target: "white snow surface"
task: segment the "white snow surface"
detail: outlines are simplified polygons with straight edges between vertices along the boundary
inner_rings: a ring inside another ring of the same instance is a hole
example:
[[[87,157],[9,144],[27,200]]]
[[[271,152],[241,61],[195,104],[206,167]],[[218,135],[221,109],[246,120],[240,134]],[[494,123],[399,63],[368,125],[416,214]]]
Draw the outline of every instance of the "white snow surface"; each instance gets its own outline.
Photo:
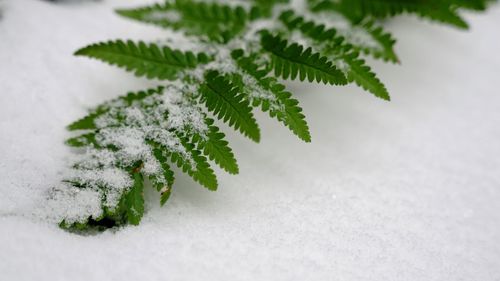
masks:
[[[500,77],[500,7],[496,4],[486,15],[467,14],[472,28],[466,32],[410,18],[400,18],[387,25],[399,40],[397,50],[403,65],[372,63],[392,95],[391,103],[379,100],[355,87],[335,87],[288,83],[303,107],[314,138],[311,144],[302,143],[281,125],[263,114],[258,114],[263,137],[258,146],[229,130],[225,130],[240,164],[240,174],[234,177],[218,170],[220,190],[211,193],[179,173],[170,202],[160,209],[158,195],[153,189],[146,193],[147,210],[141,224],[85,237],[63,231],[40,214],[47,191],[58,183],[72,153],[62,142],[69,136],[64,127],[85,113],[87,108],[132,90],[141,90],[157,84],[96,61],[71,56],[73,51],[92,42],[118,38],[164,40],[169,33],[157,28],[121,19],[112,12],[113,7],[135,6],[146,1],[132,0],[56,4],[35,0],[9,0],[2,3],[3,15],[0,21],[0,280],[368,280],[469,280],[500,281],[500,89],[498,81]]]

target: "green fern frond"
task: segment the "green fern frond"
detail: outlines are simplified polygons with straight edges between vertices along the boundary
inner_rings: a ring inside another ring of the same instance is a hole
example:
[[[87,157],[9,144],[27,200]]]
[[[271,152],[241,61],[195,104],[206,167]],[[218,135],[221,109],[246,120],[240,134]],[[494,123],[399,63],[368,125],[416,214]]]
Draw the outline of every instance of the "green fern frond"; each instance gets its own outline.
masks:
[[[384,100],[390,99],[387,89],[363,59],[362,54],[392,62],[400,62],[394,51],[395,39],[381,27],[380,19],[403,13],[411,13],[464,28],[466,24],[459,15],[460,9],[483,10],[491,0],[372,0],[307,0],[303,9],[288,0],[253,0],[239,2],[191,0],[171,0],[163,3],[135,9],[117,10],[124,17],[152,24],[183,33],[190,41],[202,44],[209,54],[176,50],[170,47],[149,43],[117,40],[93,44],[79,50],[74,54],[97,59],[123,68],[140,76],[170,81],[155,89],[130,93],[99,105],[85,116],[67,127],[73,133],[66,141],[67,145],[81,150],[59,187],[54,187],[54,194],[75,200],[75,208],[62,216],[60,227],[79,230],[90,228],[102,229],[125,224],[138,225],[144,213],[144,194],[145,181],[160,193],[160,205],[164,204],[170,198],[175,180],[174,167],[188,175],[195,181],[209,190],[217,190],[218,183],[211,161],[230,174],[238,174],[239,168],[235,156],[224,134],[214,122],[217,118],[256,142],[260,141],[260,129],[251,110],[258,107],[280,122],[305,142],[311,142],[311,137],[306,119],[298,102],[279,79],[315,82],[333,85],[355,83],[365,90]]]
[[[275,6],[279,4],[287,3],[290,0],[251,0],[252,4],[253,4],[254,10],[258,10],[258,15],[260,15],[268,17],[272,15],[272,11]]]
[[[290,30],[299,30],[309,37],[316,40],[320,44],[327,44],[339,46],[345,42],[351,45],[353,49],[371,55],[376,58],[381,58],[387,61],[396,62],[400,62],[394,50],[395,41],[390,34],[385,32],[380,26],[377,26],[373,20],[366,20],[350,27],[350,32],[344,32],[344,34],[338,30],[334,26],[328,27],[323,24],[318,24],[313,21],[307,21],[302,17],[295,14],[291,9],[282,13],[279,18],[282,23]],[[356,39],[356,33],[359,33],[363,40]],[[352,24],[348,20],[346,24]]]
[[[175,178],[174,173],[171,169],[169,164],[167,163],[168,159],[164,156],[162,151],[158,149],[153,149],[153,154],[155,158],[161,166],[161,170],[158,173],[150,175],[149,178],[154,188],[159,192],[161,192],[161,196],[160,203],[163,206],[167,201],[169,199],[174,182]]]
[[[206,105],[207,109],[230,126],[239,131],[244,135],[258,143],[260,139],[260,130],[253,115],[248,101],[243,98],[245,97],[238,92],[238,88],[216,71],[210,71],[205,75],[206,81],[201,87],[200,90],[202,102]]]
[[[449,0],[449,4],[451,5],[455,5],[461,8],[471,10],[478,11],[482,11],[486,10],[487,7],[490,2],[494,2],[496,0]]]
[[[143,177],[141,173],[133,173],[133,180],[134,182],[132,187],[124,197],[122,206],[125,210],[125,217],[128,222],[133,225],[138,225],[140,222],[144,212],[144,202],[143,191],[144,187],[143,182]]]
[[[102,192],[103,206],[110,206],[103,209],[103,213],[97,217],[93,216],[88,218],[86,225],[101,225],[111,221],[115,224],[129,223],[137,224],[142,216],[143,208],[142,181],[147,177],[155,189],[161,192],[160,204],[164,204],[170,195],[175,176],[168,163],[172,163],[209,190],[217,190],[217,179],[206,157],[201,154],[204,148],[207,155],[230,171],[237,173],[236,161],[223,136],[213,124],[213,120],[205,118],[203,111],[187,97],[182,97],[175,85],[129,94],[104,104],[84,118],[85,122],[78,122],[72,128],[82,134],[67,140],[68,145],[90,149],[74,166],[74,176],[68,178],[65,182],[77,188],[93,189]],[[65,219],[64,227],[77,227]],[[118,178],[109,182],[104,177]]]
[[[364,60],[359,58],[359,54],[356,52],[347,52],[340,55],[339,58],[342,62],[346,64],[346,69],[347,77],[349,82],[354,82],[361,87],[367,91],[372,93],[376,96],[385,100],[390,100],[389,94],[385,86],[377,77],[371,70],[369,66],[366,65]]]
[[[292,98],[292,93],[285,91],[285,86],[279,83],[276,78],[267,76],[268,72],[257,65],[252,57],[243,57],[243,50],[237,50],[233,52],[233,57],[237,62],[239,67],[248,75],[252,76],[259,89],[251,88],[248,90],[252,92],[248,94],[252,97],[254,107],[260,106],[263,112],[269,112],[270,116],[275,118],[289,128],[293,133],[306,142],[310,142],[311,138],[308,126],[305,117],[302,113],[302,109],[298,106],[298,101]],[[240,87],[244,88],[249,86],[241,82]]]
[[[274,70],[275,76],[293,80],[297,78],[303,82],[306,78],[310,82],[314,81],[334,85],[345,85],[347,82],[345,75],[330,61],[319,53],[313,51],[310,47],[306,49],[302,46],[296,43],[288,44],[287,40],[282,39],[278,36],[263,32],[261,42],[263,49],[269,53],[271,57],[271,66]]]
[[[202,151],[209,159],[213,161],[226,171],[231,174],[237,174],[239,171],[238,165],[234,155],[231,149],[228,144],[230,144],[223,138],[225,137],[224,133],[220,132],[218,127],[214,125],[214,121],[211,119],[206,119],[205,123],[209,126],[206,138],[204,138],[199,135],[194,135],[193,142],[198,144],[198,149]]]
[[[364,20],[358,24],[361,28],[365,30],[377,44],[376,46],[370,45],[361,45],[363,46],[352,45],[355,49],[364,53],[371,55],[375,58],[380,58],[385,61],[389,61],[395,63],[399,63],[400,61],[394,49],[394,46],[397,40],[393,38],[391,34],[387,32],[380,26],[376,24],[374,20]]]
[[[94,129],[95,129],[95,125],[94,122],[96,118],[100,116],[103,113],[97,110],[96,111],[96,112],[89,114],[86,116],[78,120],[67,126],[67,129],[71,131],[77,130]]]
[[[124,68],[128,71],[134,72],[136,76],[145,76],[150,79],[155,78],[172,80],[176,79],[181,71],[194,68],[200,63],[208,63],[208,56],[201,54],[196,55],[191,52],[184,52],[177,50],[173,50],[168,47],[160,47],[153,43],[147,44],[143,42],[135,43],[131,41],[124,42],[120,40],[94,44],[83,48],[74,53],[78,56],[85,56],[101,60],[110,64],[119,66]]]
[[[332,28],[327,29],[324,25],[319,25],[311,21],[305,21],[301,16],[294,16],[293,11],[287,11],[280,16],[280,20],[291,30],[298,30],[306,36],[316,42],[321,51],[345,73],[347,78],[348,82],[354,82],[359,86],[378,97],[386,100],[390,100],[389,94],[384,84],[382,83],[365,63],[365,61],[359,58],[359,54],[354,46],[345,42],[345,38],[337,36],[338,33],[336,29]]]
[[[325,0],[318,3],[313,10],[335,10],[343,14],[355,22],[359,22],[368,16],[379,18],[383,18],[398,15],[404,13],[412,13],[436,21],[452,25],[456,27],[465,29],[469,26],[458,13],[458,9],[462,6],[471,8],[480,5],[484,4],[483,0],[471,4],[467,4],[460,0],[436,0],[432,1],[422,0],[406,0],[402,1],[398,0],[345,0],[339,1]]]
[[[203,186],[210,190],[215,191],[218,185],[216,177],[214,172],[211,168],[209,162],[208,164],[207,158],[203,156],[201,151],[197,150],[195,144],[189,142],[188,138],[180,136],[179,138],[180,142],[185,149],[187,154],[191,159],[186,158],[186,156],[181,153],[175,152],[165,152],[169,150],[165,146],[157,144],[156,149],[162,149],[165,153],[171,160],[174,163],[185,173],[186,173]]]
[[[118,14],[127,18],[156,25],[175,30],[183,30],[186,34],[203,37],[211,41],[219,42],[223,43],[228,41],[243,30],[250,17],[249,13],[243,8],[238,6],[234,7],[214,2],[210,3],[187,0],[176,0],[176,1],[139,8],[133,9],[121,9],[117,10]]]

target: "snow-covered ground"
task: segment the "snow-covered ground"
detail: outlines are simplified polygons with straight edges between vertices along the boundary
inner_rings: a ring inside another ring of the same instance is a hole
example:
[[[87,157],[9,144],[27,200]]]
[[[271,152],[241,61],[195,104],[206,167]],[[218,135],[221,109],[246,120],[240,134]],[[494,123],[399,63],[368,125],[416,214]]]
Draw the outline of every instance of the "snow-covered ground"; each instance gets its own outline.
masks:
[[[112,38],[161,39],[166,35],[163,30],[121,19],[113,14],[111,7],[133,6],[144,1],[118,0],[58,5],[32,0],[8,0],[1,3],[3,10],[0,25],[0,280],[363,280],[467,280],[500,281],[500,54],[500,6],[496,5],[485,15],[468,15],[472,28],[470,32],[463,32],[410,18],[398,19],[388,26],[399,39],[397,50],[403,62],[402,66],[375,62],[375,68],[391,92],[393,101],[388,104],[354,87],[336,88],[295,83],[288,84],[302,103],[313,134],[312,144],[302,143],[279,124],[262,114],[258,115],[263,131],[262,144],[256,145],[228,130],[228,136],[240,163],[240,175],[232,176],[219,172],[220,189],[210,193],[186,177],[178,176],[175,191],[167,206],[160,209],[158,195],[152,191],[147,194],[147,212],[140,226],[130,227],[91,236],[81,236],[64,232],[40,214],[45,192],[57,182],[71,152],[61,143],[68,135],[63,127],[85,113],[85,109],[131,90],[143,89],[155,84],[98,62],[71,56],[73,51],[89,43]]]

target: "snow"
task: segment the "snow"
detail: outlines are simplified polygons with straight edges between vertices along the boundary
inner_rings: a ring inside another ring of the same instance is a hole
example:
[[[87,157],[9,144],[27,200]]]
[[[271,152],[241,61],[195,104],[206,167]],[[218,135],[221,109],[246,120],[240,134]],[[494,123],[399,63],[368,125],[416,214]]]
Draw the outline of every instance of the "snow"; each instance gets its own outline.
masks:
[[[289,83],[289,88],[300,101],[310,126],[313,139],[311,144],[302,143],[284,127],[263,114],[257,114],[264,138],[258,146],[229,130],[225,130],[239,162],[240,174],[233,177],[218,170],[219,191],[209,192],[185,176],[178,174],[170,201],[160,209],[158,193],[150,188],[146,193],[146,214],[141,225],[85,236],[64,232],[39,212],[49,189],[59,183],[73,153],[62,143],[69,135],[64,126],[84,115],[87,108],[130,91],[142,90],[157,85],[96,61],[73,57],[71,52],[92,42],[117,38],[164,40],[169,34],[159,29],[125,20],[113,15],[112,8],[136,5],[147,1],[131,0],[125,2],[117,0],[57,4],[32,0],[4,1],[0,32],[0,280],[404,280],[500,280],[500,119],[498,87],[500,37],[496,36],[500,22],[500,8],[497,4],[485,15],[468,14],[472,30],[464,32],[408,18],[397,19],[388,26],[399,40],[397,49],[402,66],[375,62],[373,66],[392,94],[392,102],[381,101],[355,87],[312,86],[300,83]],[[80,194],[82,198],[92,198],[93,194]]]

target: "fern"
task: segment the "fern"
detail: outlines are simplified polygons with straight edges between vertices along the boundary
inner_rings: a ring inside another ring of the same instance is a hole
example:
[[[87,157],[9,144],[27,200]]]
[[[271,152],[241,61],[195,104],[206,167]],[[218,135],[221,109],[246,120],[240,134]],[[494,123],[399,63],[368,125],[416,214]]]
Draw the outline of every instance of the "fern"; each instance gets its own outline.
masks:
[[[226,171],[231,174],[237,174],[239,171],[238,165],[234,155],[231,149],[228,145],[229,143],[223,138],[225,137],[224,133],[220,132],[217,126],[213,125],[214,121],[211,119],[206,119],[205,121],[208,126],[209,125],[207,135],[204,139],[201,135],[196,135],[193,139],[194,142],[198,143],[198,149],[204,152],[204,153],[209,159],[213,161]]]
[[[131,10],[117,10],[118,14],[132,19],[157,25],[166,28],[170,28],[174,30],[180,30],[189,35],[197,35],[207,40],[219,42],[227,42],[242,30],[250,16],[244,8],[240,7],[233,8],[230,6],[221,4],[200,2],[185,0],[176,0],[178,1],[169,2],[148,7]]]
[[[140,221],[144,211],[144,205],[143,188],[144,190],[143,182],[143,178],[141,173],[133,173],[133,185],[127,194],[122,202],[126,211],[125,215],[128,222],[134,225],[138,225]]]
[[[95,44],[78,50],[74,55],[82,56],[86,56],[102,60],[111,64],[126,68],[129,71],[133,71],[136,76],[145,76],[148,78],[153,78],[173,80],[177,78],[178,71],[188,68],[194,68],[199,63],[207,63],[208,57],[203,54],[196,56],[191,52],[182,52],[178,50],[173,50],[165,46],[161,48],[154,44],[147,45],[143,42],[135,43],[130,40],[126,42],[119,40],[117,41],[111,41],[104,43]]]
[[[353,45],[353,48],[368,55],[372,55],[374,58],[378,58],[395,63],[399,63],[399,59],[397,55],[394,50],[394,46],[396,42],[394,38],[373,20],[365,20],[358,24],[362,30],[369,34],[372,39],[377,44],[371,45]]]
[[[352,0],[304,0],[304,10],[295,10],[288,0],[256,0],[243,2],[176,0],[135,9],[117,10],[120,16],[180,32],[184,41],[197,48],[183,51],[161,44],[117,40],[93,44],[79,50],[74,54],[100,60],[147,78],[162,80],[162,85],[154,89],[130,93],[100,105],[67,127],[74,134],[65,143],[83,152],[77,155],[73,165],[56,191],[69,197],[78,199],[73,210],[65,214],[60,225],[70,229],[105,228],[126,224],[139,224],[144,212],[144,188],[150,185],[160,193],[160,205],[165,204],[172,194],[176,171],[184,173],[209,190],[217,190],[218,184],[212,163],[231,174],[238,174],[239,168],[235,156],[218,124],[222,122],[255,142],[259,142],[261,134],[253,109],[259,109],[284,125],[302,141],[311,142],[311,136],[307,122],[299,103],[280,80],[299,80],[334,85],[356,84],[363,89],[384,100],[390,99],[387,89],[367,63],[366,56],[393,62],[400,62],[393,48],[396,40],[383,28],[379,19],[403,13],[412,13],[462,28],[468,26],[459,15],[460,9],[484,10],[488,0],[441,0],[435,1],[413,0]]]
[[[316,81],[334,85],[342,85],[346,84],[346,79],[342,72],[336,68],[334,64],[325,57],[318,53],[313,52],[311,47],[306,49],[302,46],[296,43],[290,44],[278,36],[274,36],[264,32],[262,39],[262,47],[271,54],[271,66],[274,70],[275,76],[293,80],[298,76],[301,82],[306,79],[310,82]]]
[[[363,59],[358,58],[358,53],[354,52],[345,52],[340,55],[340,59],[348,65],[347,75],[349,82],[355,82],[359,86],[378,97],[386,100],[390,100],[389,94],[385,86],[376,76],[371,70],[369,66],[366,65]]]
[[[337,35],[340,33],[334,28],[326,29],[325,25],[318,25],[311,21],[305,21],[301,16],[295,16],[294,11],[286,11],[280,15],[280,20],[286,25],[289,30],[299,30],[305,36],[315,41],[318,49],[333,62],[338,65],[345,72],[348,82],[354,82],[366,90],[378,97],[386,100],[390,100],[389,94],[385,87],[382,83],[365,63],[364,59],[360,59],[355,47],[347,42],[344,37]]]
[[[293,133],[306,142],[310,142],[311,138],[308,126],[305,120],[305,116],[301,113],[302,109],[298,105],[298,101],[292,98],[292,94],[286,91],[286,87],[278,82],[276,78],[272,77],[266,77],[267,71],[263,69],[259,69],[259,67],[255,62],[255,58],[247,57],[242,57],[244,51],[240,50],[235,50],[232,55],[237,62],[238,66],[246,73],[255,79],[259,86],[263,94],[255,96],[253,100],[253,106],[257,107],[260,106],[264,112],[269,111],[270,116],[276,118],[289,128]],[[242,91],[246,88],[241,78],[239,85]],[[249,90],[255,91],[254,88]]]
[[[469,28],[464,19],[459,14],[459,10],[463,9],[484,10],[487,4],[491,0],[436,0],[432,1],[422,0],[345,0],[338,1],[328,0],[310,0],[309,2],[313,4],[313,10],[317,11],[322,10],[333,10],[338,11],[350,19],[356,22],[368,17],[382,18],[396,15],[404,13],[411,13],[436,21],[452,25],[459,28]]]
[[[251,111],[250,103],[244,99],[244,96],[238,93],[238,88],[216,71],[209,71],[206,76],[206,83],[202,85],[200,90],[201,94],[201,99],[205,104],[207,109],[230,126],[244,134],[244,135],[257,142],[260,140],[260,131]]]

